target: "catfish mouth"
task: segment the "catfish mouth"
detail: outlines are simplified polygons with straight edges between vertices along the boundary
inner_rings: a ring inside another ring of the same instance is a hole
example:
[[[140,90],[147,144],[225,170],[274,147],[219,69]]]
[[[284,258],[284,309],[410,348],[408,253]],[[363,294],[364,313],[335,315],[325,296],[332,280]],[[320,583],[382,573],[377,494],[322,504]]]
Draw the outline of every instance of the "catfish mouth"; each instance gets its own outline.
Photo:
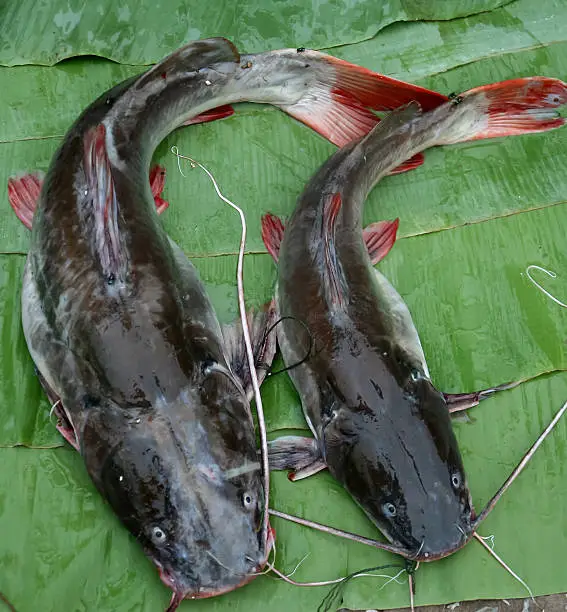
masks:
[[[422,542],[419,547],[411,551],[402,545],[399,549],[399,554],[409,560],[417,562],[426,562],[435,561],[449,556],[461,549],[471,540],[475,532],[472,526],[465,530],[455,525],[460,533],[460,537],[452,544],[442,550],[437,546],[432,550],[426,543],[425,538]]]
[[[418,562],[426,562],[435,561],[450,556],[465,546],[472,538],[472,532],[471,534],[462,536],[461,541],[454,545],[442,551],[430,552],[422,546],[412,555],[403,555],[409,559]]]
[[[275,532],[271,526],[268,526],[268,532],[266,540],[266,554],[263,560],[258,563],[248,574],[244,575],[242,581],[229,586],[216,589],[209,587],[199,587],[196,589],[186,589],[181,587],[173,576],[158,563],[156,563],[159,572],[160,578],[165,585],[173,591],[172,597],[168,606],[165,612],[174,612],[184,599],[189,599],[193,600],[210,598],[222,595],[237,589],[247,584],[259,575],[262,569],[266,566],[270,553],[275,541]]]

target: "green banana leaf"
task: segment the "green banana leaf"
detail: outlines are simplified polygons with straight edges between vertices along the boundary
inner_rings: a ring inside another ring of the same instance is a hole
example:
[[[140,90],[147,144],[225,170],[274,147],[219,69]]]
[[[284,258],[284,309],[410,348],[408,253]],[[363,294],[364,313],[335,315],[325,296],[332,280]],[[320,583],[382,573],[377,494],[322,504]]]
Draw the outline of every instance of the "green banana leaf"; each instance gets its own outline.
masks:
[[[567,322],[565,311],[532,285],[525,270],[532,263],[557,272],[556,280],[534,270],[533,277],[562,301],[567,301],[565,254],[567,132],[563,129],[551,133],[470,143],[427,151],[425,165],[410,173],[387,178],[373,191],[365,210],[365,221],[400,217],[399,241],[380,267],[406,300],[418,328],[435,385],[447,392],[471,391],[512,380],[527,380],[525,384],[488,400],[455,425],[477,510],[490,498],[567,397]],[[69,55],[95,53],[138,64],[155,60],[188,38],[224,34],[248,51],[294,45],[326,47],[366,39],[334,50],[336,56],[447,93],[505,79],[538,74],[567,79],[567,4],[559,0],[501,2],[391,3],[340,6],[341,21],[322,10],[304,9],[301,22],[282,16],[284,3],[268,17],[259,15],[264,3],[242,2],[242,15],[258,14],[258,19],[224,23],[205,5],[195,5],[189,30],[186,13],[127,9],[117,3],[54,2],[34,12],[24,1],[0,8],[0,64],[49,64]],[[0,209],[0,466],[0,589],[19,610],[163,610],[169,597],[154,568],[94,489],[77,454],[64,444],[49,416],[50,407],[41,390],[21,332],[20,285],[29,236],[5,200]],[[245,270],[246,302],[256,306],[271,298],[276,269],[261,242],[258,219],[265,210],[288,216],[305,182],[335,148],[278,110],[247,104],[226,120],[175,131],[159,148],[154,159],[167,167],[165,228],[196,263],[222,321],[229,322],[237,316],[235,284],[236,251],[240,230],[237,216],[218,200],[205,174],[182,164],[183,177],[170,150],[173,144],[211,169],[225,194],[245,208],[249,229]],[[67,60],[55,66],[0,67],[0,186],[13,174],[45,169],[63,134],[80,111],[103,90],[142,69],[91,57]],[[561,421],[482,527],[482,535],[495,535],[495,549],[536,594],[567,591],[567,575],[561,565],[567,541],[567,421]],[[527,592],[475,542],[445,560],[422,565],[416,575],[416,605],[466,599],[523,596]],[[394,556],[274,519],[277,536],[276,566],[288,573],[308,554],[293,576],[296,580],[326,580],[368,567],[401,562]],[[272,483],[272,507],[372,537],[378,533],[341,487],[326,472],[295,484],[275,472]],[[298,588],[264,575],[247,586],[217,599],[183,603],[180,610],[315,610],[330,587]],[[286,373],[269,379],[262,388],[270,437],[306,429],[297,395]],[[342,605],[351,609],[400,607],[409,603],[406,573],[395,582],[382,578],[356,578],[345,588]],[[376,572],[394,576],[402,567]],[[480,14],[446,21],[434,21],[472,13]]]
[[[145,3],[77,0],[38,3],[34,0],[23,0],[0,5],[0,65],[36,64],[50,65],[73,55],[98,55],[126,64],[149,64],[157,61],[187,41],[214,36],[223,36],[232,40],[242,52],[254,52],[285,47],[301,47],[320,48],[347,44],[369,39],[388,24],[400,21],[425,20],[449,20],[486,11],[507,4],[511,0],[452,0],[448,2],[425,2],[421,0],[395,0],[388,2],[341,0],[330,2],[309,2],[302,0],[269,3],[259,0],[208,2],[192,2],[185,0]]]

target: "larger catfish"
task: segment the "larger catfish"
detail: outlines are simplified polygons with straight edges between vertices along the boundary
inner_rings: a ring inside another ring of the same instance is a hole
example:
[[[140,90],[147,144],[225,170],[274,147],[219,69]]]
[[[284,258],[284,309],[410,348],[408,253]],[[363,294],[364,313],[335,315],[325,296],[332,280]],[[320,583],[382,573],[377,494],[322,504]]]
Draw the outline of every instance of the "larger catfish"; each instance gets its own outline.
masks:
[[[450,423],[450,410],[474,404],[491,392],[448,397],[432,385],[418,333],[403,299],[373,264],[385,256],[395,240],[397,221],[374,224],[363,232],[362,215],[365,198],[374,185],[401,161],[429,147],[477,139],[548,130],[565,124],[552,109],[567,103],[567,86],[556,79],[534,78],[509,81],[472,90],[425,114],[415,102],[390,115],[363,139],[336,152],[310,180],[285,228],[278,218],[267,214],[262,221],[265,245],[278,263],[276,300],[279,317],[278,342],[315,438],[282,437],[270,444],[270,465],[275,469],[296,469],[295,479],[325,468],[342,484],[391,543],[387,549],[416,560],[432,560],[452,553],[470,539],[477,523],[458,446]]]
[[[277,104],[339,145],[366,132],[378,120],[368,108],[387,108],[415,98],[431,108],[446,100],[444,96],[389,79],[319,53],[290,50],[240,57],[234,46],[223,38],[190,43],[142,75],[119,84],[90,105],[72,126],[54,156],[39,194],[23,281],[22,318],[27,345],[59,420],[59,430],[81,454],[94,484],[159,569],[162,580],[173,590],[170,611],[184,598],[209,597],[232,589],[252,579],[265,562],[271,546],[271,533],[262,517],[264,493],[251,413],[249,382],[235,328],[223,331],[194,267],[159,225],[147,176],[153,151],[165,135],[182,124],[203,120],[211,109],[242,100]],[[35,204],[24,184],[15,182],[10,193],[12,205],[29,226]],[[257,358],[270,362],[276,340],[263,342],[270,311],[257,316],[254,326]],[[39,181],[30,183],[37,193]]]

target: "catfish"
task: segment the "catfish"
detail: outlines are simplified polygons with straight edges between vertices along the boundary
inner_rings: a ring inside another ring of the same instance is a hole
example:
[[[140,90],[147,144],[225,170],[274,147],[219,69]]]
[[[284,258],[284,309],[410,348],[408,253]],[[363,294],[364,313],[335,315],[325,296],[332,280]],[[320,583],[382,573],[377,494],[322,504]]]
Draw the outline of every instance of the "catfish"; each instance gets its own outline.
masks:
[[[473,89],[426,113],[414,102],[391,113],[366,136],[336,152],[308,182],[288,223],[269,213],[262,218],[262,235],[267,249],[277,263],[278,342],[290,376],[300,396],[305,417],[314,437],[282,436],[269,444],[270,468],[295,470],[290,479],[304,478],[325,468],[341,483],[390,543],[379,546],[419,562],[442,558],[461,548],[472,536],[480,518],[475,513],[460,452],[451,424],[450,413],[476,405],[494,392],[509,385],[468,394],[446,395],[433,386],[421,342],[409,311],[400,294],[373,265],[382,260],[394,244],[399,220],[383,221],[362,229],[362,216],[365,199],[376,183],[404,160],[434,146],[479,139],[546,131],[565,124],[554,109],[567,102],[567,85],[556,79],[537,77],[507,81]],[[315,527],[310,521],[296,521]],[[274,516],[290,517],[274,511]]]
[[[156,213],[164,209],[162,174],[153,174],[151,187],[148,178],[151,158],[158,143],[176,127],[230,116],[233,102],[244,101],[275,104],[340,146],[366,133],[378,120],[372,109],[392,108],[415,98],[431,109],[446,100],[446,96],[385,77],[321,53],[293,49],[243,56],[224,38],[196,41],[176,51],[142,75],[128,79],[103,94],[82,113],[64,137],[44,177],[27,176],[9,181],[10,204],[32,232],[23,280],[22,321],[27,346],[58,421],[58,430],[81,455],[94,485],[157,567],[163,582],[174,592],[168,610],[173,611],[184,598],[204,598],[227,592],[253,579],[265,564],[274,539],[264,506],[264,489],[251,410],[251,378],[238,325],[221,326],[196,269],[161,227]],[[270,364],[275,348],[275,336],[264,333],[273,322],[274,310],[269,306],[249,316],[255,360]],[[409,169],[423,161],[418,157],[394,171]]]

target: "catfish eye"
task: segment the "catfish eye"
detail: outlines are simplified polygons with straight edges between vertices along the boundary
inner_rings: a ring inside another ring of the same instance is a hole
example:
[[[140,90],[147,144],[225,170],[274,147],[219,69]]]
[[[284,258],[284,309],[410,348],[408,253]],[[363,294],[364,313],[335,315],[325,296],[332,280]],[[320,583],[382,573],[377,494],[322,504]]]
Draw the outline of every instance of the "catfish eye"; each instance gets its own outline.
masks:
[[[382,508],[383,512],[386,517],[392,518],[396,516],[397,512],[395,505],[391,503],[385,503]]]
[[[210,375],[214,370],[216,364],[214,360],[210,358],[208,358],[203,361],[201,365],[203,375],[206,376]]]
[[[249,492],[245,492],[242,498],[243,504],[245,508],[249,509],[253,507],[254,499],[253,495]]]
[[[421,379],[422,377],[422,373],[416,368],[412,368],[410,375],[412,380],[415,381],[417,381]]]
[[[153,527],[151,532],[152,540],[156,546],[160,546],[165,544],[167,538],[165,533],[159,526]]]
[[[460,474],[456,472],[452,474],[451,478],[451,482],[454,488],[458,489],[461,485],[462,480]]]

